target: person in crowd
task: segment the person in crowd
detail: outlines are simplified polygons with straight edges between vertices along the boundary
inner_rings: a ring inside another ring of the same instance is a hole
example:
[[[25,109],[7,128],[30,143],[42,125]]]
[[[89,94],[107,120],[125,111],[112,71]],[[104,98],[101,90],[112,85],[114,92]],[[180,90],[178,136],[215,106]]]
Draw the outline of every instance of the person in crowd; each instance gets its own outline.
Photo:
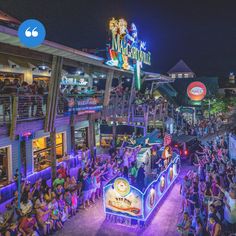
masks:
[[[51,210],[51,218],[53,222],[53,230],[60,229],[64,228],[63,227],[63,226],[60,213],[59,208],[58,202],[56,198],[57,197],[54,197],[49,205],[49,209]]]
[[[224,189],[219,185],[217,185],[222,192],[224,193],[225,197],[224,205],[225,203],[224,212],[224,224],[225,224],[227,228],[231,229],[235,229],[236,225],[236,190],[235,186],[230,188],[229,192]]]
[[[83,181],[84,176],[82,175],[84,175],[83,170],[84,169],[80,168],[78,170],[77,181],[78,195],[79,197],[81,194],[81,193]]]
[[[23,192],[21,199],[20,206],[20,212],[21,216],[25,216],[31,213],[33,208],[33,204],[31,200],[30,201],[28,192],[24,191],[26,192]]]
[[[86,209],[86,204],[89,208],[90,205],[90,203],[89,199],[90,201],[91,185],[92,180],[91,175],[91,173],[87,173],[85,172],[83,176],[82,188],[83,198],[83,209]]]
[[[35,216],[32,214],[28,214],[28,215],[23,217],[21,222],[19,226],[19,230],[22,235],[25,236],[31,236],[29,235],[39,236],[38,230],[38,226]]]
[[[51,232],[51,231],[53,228],[53,222],[50,218],[50,209],[48,209],[47,204],[48,203],[44,200],[44,196],[42,192],[40,196],[35,203],[36,217],[39,227],[41,227],[43,231],[43,234],[46,235]]]
[[[64,185],[65,180],[64,179],[60,173],[58,176],[59,177],[55,179],[53,183],[53,186],[54,188],[58,186],[59,185]]]
[[[77,192],[75,189],[72,193],[71,200],[72,204],[71,205],[71,212],[72,216],[76,215],[76,213],[78,206],[78,199]]]
[[[186,236],[189,235],[191,228],[191,221],[188,213],[186,212],[185,211],[183,218],[183,219],[180,224],[177,225],[177,229],[180,234],[184,236],[185,234]]]
[[[55,197],[55,193],[51,190],[53,189],[49,187],[50,188],[47,188],[44,194],[44,198],[47,203],[51,202],[53,197]]]
[[[136,183],[137,181],[137,187],[142,191],[144,190],[145,184],[145,173],[144,166],[145,168],[145,163],[142,163],[137,172]]]
[[[210,235],[213,236],[221,236],[221,226],[218,220],[214,214],[210,214],[209,217],[210,224],[212,225],[210,232]]]
[[[65,195],[61,194],[57,197],[57,198],[59,213],[60,211],[60,219],[63,224],[69,217],[69,212],[68,205],[66,203],[65,199]]]
[[[66,190],[64,194],[64,197],[66,205],[66,212],[68,217],[72,216],[71,215],[72,201],[72,196],[70,191],[68,190]]]
[[[60,197],[59,196],[64,194],[65,190],[63,187],[63,185],[59,184],[58,184],[54,190],[56,197]]]
[[[131,183],[134,185],[136,184],[137,170],[136,163],[134,162],[131,163],[130,175],[131,179]]]
[[[127,166],[124,166],[123,169],[123,177],[127,179],[129,178],[129,170]]]
[[[57,172],[60,176],[61,175],[62,178],[65,179],[66,179],[67,173],[67,171],[65,167],[64,168],[64,164],[61,164],[60,167]]]
[[[204,227],[202,221],[200,217],[197,217],[196,220],[196,225],[194,231],[194,236],[204,236]]]

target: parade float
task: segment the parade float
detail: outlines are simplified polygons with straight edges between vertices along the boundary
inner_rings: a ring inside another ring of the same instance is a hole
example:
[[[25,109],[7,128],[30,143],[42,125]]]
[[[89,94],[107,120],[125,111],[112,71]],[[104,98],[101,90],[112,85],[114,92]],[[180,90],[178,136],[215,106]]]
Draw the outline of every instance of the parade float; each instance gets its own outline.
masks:
[[[123,223],[126,225],[143,225],[150,217],[152,213],[160,204],[162,198],[167,195],[168,191],[178,176],[180,171],[180,157],[177,153],[173,152],[171,147],[168,142],[156,151],[150,143],[145,143],[147,137],[143,137],[144,142],[142,145],[146,147],[140,147],[136,161],[138,167],[141,163],[145,163],[145,188],[141,189],[136,184],[132,184],[130,180],[121,176],[117,176],[106,184],[103,189],[103,197],[104,209],[107,220],[117,223]],[[158,171],[151,165],[153,154],[159,154],[161,159],[163,160],[163,165],[160,171]],[[154,139],[153,132],[149,137],[150,141]],[[137,140],[140,146],[139,141]]]

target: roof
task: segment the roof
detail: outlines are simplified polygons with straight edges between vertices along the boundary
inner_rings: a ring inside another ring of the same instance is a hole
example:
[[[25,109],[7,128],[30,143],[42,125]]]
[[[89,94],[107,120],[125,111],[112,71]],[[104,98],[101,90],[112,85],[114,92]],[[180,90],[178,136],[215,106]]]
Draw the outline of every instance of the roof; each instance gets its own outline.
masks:
[[[182,142],[188,142],[197,138],[196,136],[186,135],[185,134],[178,136],[174,135],[172,138],[173,141],[181,143]]]
[[[78,62],[90,64],[102,68],[112,70],[129,74],[133,74],[133,71],[129,70],[125,70],[118,68],[105,65],[105,58],[101,57],[91,54],[60,44],[51,41],[45,40],[40,46],[30,49],[30,51],[35,51],[46,54],[58,56]],[[0,26],[0,43],[2,43],[22,48],[26,48],[20,42],[18,37],[17,30],[1,25]],[[173,81],[170,77],[154,73],[148,72],[142,72],[146,80],[156,80],[163,83],[168,83]],[[1,11],[0,12],[0,22],[1,18],[8,22],[13,22],[16,24],[21,24],[18,20],[8,15]]]
[[[20,24],[20,21],[13,17],[12,17],[9,15],[0,10],[0,22],[11,23],[18,25]]]
[[[178,73],[182,72],[180,73],[194,73],[187,65],[183,60],[180,60],[177,64],[168,71],[168,74]]]
[[[144,80],[147,81],[156,81],[164,83],[167,83],[174,82],[174,79],[168,76],[163,75],[151,72],[144,72],[146,71],[143,72],[144,76]]]
[[[160,92],[163,92],[168,95],[172,97],[173,97],[177,96],[177,92],[174,87],[167,83],[168,84],[162,84],[157,88],[160,89]]]
[[[76,49],[65,46],[64,45],[53,42],[52,41],[44,40],[43,44],[30,50],[52,55],[59,56],[79,62],[86,63],[96,66],[104,68],[131,74],[134,72],[126,70],[125,70],[114,67],[111,67],[104,64],[104,58],[100,57],[87,53],[81,51]],[[16,30],[0,25],[0,43],[2,43],[18,47],[25,48],[20,42]]]

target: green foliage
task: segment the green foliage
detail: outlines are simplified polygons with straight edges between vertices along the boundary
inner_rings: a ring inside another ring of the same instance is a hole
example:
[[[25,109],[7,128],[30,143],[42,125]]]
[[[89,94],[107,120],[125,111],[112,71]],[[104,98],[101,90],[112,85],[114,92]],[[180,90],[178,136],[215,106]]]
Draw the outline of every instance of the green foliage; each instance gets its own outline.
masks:
[[[236,106],[236,97],[224,98],[226,97],[217,97],[213,99],[206,99],[203,104],[203,109],[208,111],[209,109],[209,100],[210,102],[210,112],[211,114],[224,113],[230,111],[231,108],[232,110],[232,107]]]

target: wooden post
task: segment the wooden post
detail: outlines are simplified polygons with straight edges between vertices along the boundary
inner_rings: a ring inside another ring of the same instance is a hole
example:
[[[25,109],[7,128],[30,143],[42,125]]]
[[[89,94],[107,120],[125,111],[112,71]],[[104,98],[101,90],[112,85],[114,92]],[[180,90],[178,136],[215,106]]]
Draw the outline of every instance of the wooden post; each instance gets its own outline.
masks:
[[[18,99],[20,99],[16,96],[13,97],[13,102],[11,106],[11,104],[9,104],[11,108],[12,105],[12,114],[11,120],[10,135],[10,139],[13,140],[15,139],[15,133],[17,121],[18,111]]]
[[[109,105],[110,98],[110,94],[112,85],[113,75],[114,77],[114,72],[113,70],[109,70],[108,73],[106,81],[105,93],[104,98],[103,106],[106,107]]]
[[[49,90],[47,102],[47,107],[46,116],[45,120],[44,127],[45,132],[50,132],[50,141],[51,147],[50,151],[51,165],[51,171],[52,183],[57,176],[56,176],[57,172],[56,163],[57,163],[56,156],[56,135],[55,120],[57,112],[57,108],[59,93],[60,83],[62,71],[63,59],[62,57],[54,56],[53,55],[52,68],[52,73],[49,86]]]
[[[132,83],[130,95],[129,101],[128,112],[128,125],[130,123],[130,119],[131,111],[132,104],[135,91],[135,75],[133,75]]]
[[[56,133],[55,129],[51,132],[50,133],[50,139],[51,149],[50,153],[51,167],[51,175],[52,183],[53,185],[53,181],[56,179],[57,175],[57,168],[56,151]]]
[[[50,80],[48,97],[47,102],[47,106],[45,122],[44,127],[45,132],[49,132],[53,130],[55,121],[55,119],[57,112],[57,105],[58,101],[60,84],[62,70],[63,58],[61,57],[55,56],[53,57],[52,66],[52,74]]]
[[[75,147],[76,149],[75,144],[75,131],[74,120],[74,116],[72,113],[70,123],[71,138],[71,148],[74,153],[75,151]]]
[[[89,121],[88,136],[88,144],[92,161],[94,161],[95,155],[94,156],[95,152],[94,154],[95,142],[95,127],[94,122],[95,122],[93,118],[92,114],[89,114],[88,119],[89,117]]]

